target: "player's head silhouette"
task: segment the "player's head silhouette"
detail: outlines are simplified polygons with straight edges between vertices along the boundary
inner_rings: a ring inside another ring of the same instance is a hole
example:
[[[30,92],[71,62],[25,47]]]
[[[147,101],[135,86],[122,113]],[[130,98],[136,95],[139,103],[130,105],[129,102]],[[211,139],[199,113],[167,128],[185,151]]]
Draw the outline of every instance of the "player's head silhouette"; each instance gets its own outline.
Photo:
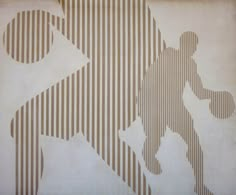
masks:
[[[180,38],[180,51],[184,53],[184,56],[189,56],[189,57],[193,55],[197,48],[198,40],[198,39],[197,35],[193,32],[188,31],[183,33],[182,34]]]

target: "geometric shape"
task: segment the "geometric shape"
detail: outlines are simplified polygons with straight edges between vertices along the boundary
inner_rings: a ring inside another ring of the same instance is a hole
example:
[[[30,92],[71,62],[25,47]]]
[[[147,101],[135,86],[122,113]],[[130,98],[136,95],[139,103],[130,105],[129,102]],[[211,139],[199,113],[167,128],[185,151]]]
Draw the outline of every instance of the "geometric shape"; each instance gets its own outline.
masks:
[[[7,53],[15,60],[22,63],[27,63],[27,64],[36,62],[44,58],[48,54],[53,42],[53,34],[50,30],[49,24],[52,16],[48,13],[44,11],[38,10],[33,10],[31,11],[26,11],[18,12],[16,17],[12,19],[12,21],[7,25],[6,30],[3,35],[3,43],[5,47]]]

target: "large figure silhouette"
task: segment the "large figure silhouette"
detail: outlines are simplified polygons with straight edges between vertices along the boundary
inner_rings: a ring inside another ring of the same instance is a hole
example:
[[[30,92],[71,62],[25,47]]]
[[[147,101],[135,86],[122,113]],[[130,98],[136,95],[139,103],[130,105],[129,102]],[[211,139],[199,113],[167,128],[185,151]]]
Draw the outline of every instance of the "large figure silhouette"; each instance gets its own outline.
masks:
[[[68,140],[80,132],[109,167],[113,171],[137,194],[150,194],[151,190],[134,151],[118,137],[118,130],[127,128],[137,118],[136,98],[144,73],[157,57],[165,45],[155,19],[152,16],[151,11],[145,0],[58,0],[66,17],[59,17],[42,10],[35,10],[19,12],[7,26],[4,35],[4,44],[8,55],[17,61],[28,65],[41,60],[50,53],[54,41],[50,25],[59,32],[88,58],[90,62],[70,75],[41,92],[21,106],[16,112],[11,124],[11,134],[15,141],[16,160],[15,173],[16,194],[37,194],[43,170],[44,160],[41,145],[40,135],[49,136]]]
[[[159,163],[155,156],[159,148],[161,138],[164,134],[167,126],[182,137],[188,146],[187,157],[193,168],[196,179],[195,191],[199,194],[203,194],[208,195],[212,194],[203,183],[203,153],[200,145],[198,136],[194,128],[194,122],[190,114],[184,105],[182,97],[186,82],[188,82],[196,96],[200,99],[211,99],[210,108],[213,115],[219,118],[227,118],[233,113],[235,106],[233,98],[231,94],[227,92],[215,92],[204,88],[197,70],[197,66],[192,57],[197,47],[198,39],[197,35],[192,32],[184,32],[180,38],[180,49],[166,48],[159,57],[158,62],[150,66],[145,76],[140,89],[138,97],[138,110],[143,122],[144,128],[147,136],[143,150],[143,155],[147,168],[153,173],[158,174],[162,171]]]

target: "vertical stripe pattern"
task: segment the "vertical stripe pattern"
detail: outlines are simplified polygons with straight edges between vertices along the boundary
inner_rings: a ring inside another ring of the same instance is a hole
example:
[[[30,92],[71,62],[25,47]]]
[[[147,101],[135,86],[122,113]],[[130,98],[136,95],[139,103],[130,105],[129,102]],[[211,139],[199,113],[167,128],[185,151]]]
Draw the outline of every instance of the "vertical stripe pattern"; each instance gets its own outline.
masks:
[[[24,11],[17,13],[16,17],[9,23],[7,25],[6,30],[4,33],[4,40],[3,42],[7,53],[15,60],[22,63],[28,64],[36,62],[42,59],[49,53],[51,46],[53,42],[53,34],[50,30],[50,24],[51,20],[51,15],[45,11],[37,10],[30,11]],[[52,17],[55,22],[55,16]]]
[[[126,129],[137,116],[137,112],[135,98],[144,74],[150,63],[154,61],[158,47],[162,42],[157,39],[159,31],[145,1],[139,0],[124,1],[114,0],[59,0],[66,18],[60,18],[40,10],[20,12],[7,27],[4,38],[7,51],[13,59],[23,63],[31,63],[41,60],[50,50],[52,43],[52,35],[49,28],[49,23],[55,26],[65,37],[88,57],[91,62],[76,72],[46,90],[26,103],[16,114],[11,126],[12,135],[16,140],[16,153],[16,194],[33,194],[37,193],[41,176],[43,172],[43,154],[40,148],[39,135],[53,136],[68,140],[77,133],[81,131],[92,146],[102,158],[137,194],[151,194],[151,190],[141,167],[135,154],[130,147],[120,140],[118,134],[118,129]],[[18,30],[22,39],[18,41]],[[143,49],[135,49],[139,44]],[[137,31],[142,28],[145,33]],[[151,25],[155,27],[151,33]],[[141,52],[145,52],[144,57]],[[15,46],[15,50],[11,45]]]
[[[159,92],[169,98],[171,81],[163,67],[159,70],[156,65],[157,56],[161,56],[161,51],[166,48],[166,44],[162,38],[160,31],[145,0],[58,0],[66,17],[62,18],[54,16],[44,11],[38,10],[20,12],[7,26],[4,36],[4,42],[7,52],[13,59],[23,63],[32,63],[43,59],[50,50],[53,41],[49,26],[51,24],[88,57],[90,62],[77,71],[65,78],[30,100],[17,111],[11,125],[11,133],[16,143],[16,194],[37,194],[40,179],[42,175],[44,162],[39,138],[40,134],[68,140],[78,132],[82,132],[86,139],[107,164],[130,187],[138,194],[151,194],[151,190],[141,167],[135,154],[130,147],[120,140],[118,134],[119,129],[126,129],[139,114],[142,118],[146,133],[149,137],[155,132],[155,138],[162,137],[164,129],[165,119],[169,117],[169,108],[174,105],[159,104],[168,101],[159,97]],[[147,166],[152,170],[161,170],[154,162],[152,154],[156,152],[159,141],[151,140],[155,148],[147,146],[144,150]],[[198,162],[203,162],[200,149],[197,155],[192,155],[189,161],[194,161],[193,168],[198,167]],[[155,113],[154,107],[165,111],[168,115],[160,116],[157,121],[152,120]],[[136,99],[144,76],[146,74],[139,97],[138,110],[136,106]],[[174,58],[163,56],[159,61],[168,65],[167,61]],[[167,88],[158,87],[162,80],[167,78]],[[227,112],[221,112],[225,107],[217,107],[217,111],[224,113],[220,115],[223,119]],[[185,69],[176,69],[181,72],[181,78],[185,76]],[[224,98],[222,94],[217,102],[221,103]],[[202,172],[197,179],[202,181]],[[171,115],[172,120],[178,115]],[[183,116],[189,116],[186,111]],[[177,82],[184,82],[180,78]],[[161,131],[152,131],[157,128]],[[203,191],[200,195],[206,195]],[[174,125],[183,124],[178,122]],[[195,135],[194,140],[198,142]],[[187,125],[191,125],[191,120]],[[155,99],[158,95],[159,100]],[[154,90],[150,90],[153,86]]]

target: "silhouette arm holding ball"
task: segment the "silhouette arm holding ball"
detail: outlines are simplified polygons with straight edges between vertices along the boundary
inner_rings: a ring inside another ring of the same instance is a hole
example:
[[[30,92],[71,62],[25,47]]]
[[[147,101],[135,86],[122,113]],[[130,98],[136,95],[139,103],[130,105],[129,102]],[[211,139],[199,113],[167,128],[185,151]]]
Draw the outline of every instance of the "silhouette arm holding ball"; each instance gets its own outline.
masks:
[[[188,80],[190,86],[195,95],[201,100],[207,99],[211,99],[211,95],[210,94],[214,93],[214,92],[210,90],[203,87],[202,81],[198,73],[197,74],[197,70],[196,66],[197,66],[196,64],[195,67],[190,70],[193,70],[189,79]]]
[[[215,91],[204,88],[200,77],[198,73],[197,72],[197,65],[194,63],[195,64],[193,68],[191,68],[192,72],[190,77],[188,81],[195,95],[201,100],[206,99],[210,99],[210,101],[209,108],[212,114],[217,118],[225,119],[226,118],[230,117],[233,113],[235,109],[235,103],[233,97],[229,92],[225,91]]]

